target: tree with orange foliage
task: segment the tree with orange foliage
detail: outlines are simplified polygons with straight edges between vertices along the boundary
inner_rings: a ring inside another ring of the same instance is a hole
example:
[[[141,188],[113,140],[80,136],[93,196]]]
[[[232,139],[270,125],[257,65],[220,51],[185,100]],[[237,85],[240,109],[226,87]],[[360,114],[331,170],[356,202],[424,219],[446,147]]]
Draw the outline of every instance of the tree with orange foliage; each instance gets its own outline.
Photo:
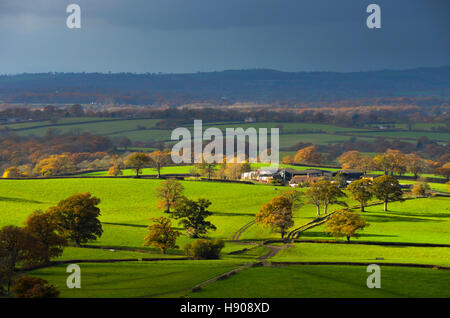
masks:
[[[325,223],[325,228],[324,232],[330,234],[336,239],[343,236],[345,237],[349,243],[351,237],[359,238],[359,234],[355,232],[363,229],[369,225],[357,212],[351,212],[347,210],[336,211]]]
[[[404,159],[406,164],[406,168],[408,172],[414,174],[414,177],[417,179],[420,173],[424,173],[428,170],[430,166],[427,161],[421,158],[421,157],[414,153],[409,153],[411,154],[406,154]]]
[[[123,175],[123,173],[121,169],[119,168],[120,167],[115,165],[110,167],[107,173],[108,176],[118,176]]]
[[[17,281],[13,288],[13,292],[16,298],[55,298],[59,296],[59,292],[53,285],[49,285],[47,281],[43,279],[35,277],[25,276],[21,276]]]
[[[342,166],[342,169],[354,169],[359,170],[365,173],[370,170],[374,168],[373,159],[369,156],[364,155],[358,151],[352,150],[353,151],[348,151],[342,154],[338,159]]]
[[[176,204],[183,196],[184,187],[178,180],[174,179],[168,179],[161,184],[157,189],[156,195],[158,199],[158,208],[164,209],[166,213],[170,213],[170,209],[176,205]]]
[[[24,177],[24,175],[21,170],[16,167],[17,166],[13,166],[8,168],[4,171],[2,178],[19,178]]]
[[[158,178],[160,178],[161,174],[161,169],[166,166],[171,162],[171,157],[169,152],[157,151],[155,151],[151,153],[150,152],[149,157],[151,161],[150,163],[153,168],[157,171]]]
[[[264,227],[269,227],[281,234],[281,238],[284,238],[285,234],[286,234],[288,229],[294,225],[292,210],[292,201],[288,197],[284,196],[280,196],[273,199],[269,202],[263,205],[260,210],[255,217],[255,222],[260,224]]]
[[[290,164],[294,163],[294,158],[291,157],[293,156],[287,155],[286,156],[282,158],[282,163],[285,164]]]
[[[77,170],[71,158],[70,154],[65,153],[60,155],[51,155],[50,157],[40,160],[38,164],[36,165],[34,170],[37,175],[44,176],[56,176],[73,173]]]
[[[374,163],[376,168],[384,171],[385,175],[389,174],[394,175],[392,174],[396,173],[400,175],[407,171],[406,165],[407,165],[406,157],[401,151],[397,150],[388,149],[385,153],[378,155],[374,157]]]
[[[443,166],[438,167],[435,169],[435,173],[446,178],[448,181],[450,177],[450,162],[448,162],[442,165]]]
[[[294,162],[297,163],[316,164],[320,164],[322,160],[322,156],[318,151],[317,147],[315,146],[309,146],[298,151],[294,158]]]
[[[156,223],[147,227],[149,234],[145,237],[145,241],[144,246],[154,246],[160,248],[162,254],[165,254],[168,248],[177,248],[176,243],[176,238],[182,234],[173,228],[171,224],[171,219],[163,217],[150,219]]]

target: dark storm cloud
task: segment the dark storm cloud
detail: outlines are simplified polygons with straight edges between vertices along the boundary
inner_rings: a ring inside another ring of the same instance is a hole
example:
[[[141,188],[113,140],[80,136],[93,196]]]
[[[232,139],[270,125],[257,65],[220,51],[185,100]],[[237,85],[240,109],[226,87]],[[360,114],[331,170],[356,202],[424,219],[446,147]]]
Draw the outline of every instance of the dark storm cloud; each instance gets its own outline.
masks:
[[[219,0],[0,0],[0,73],[51,71],[78,71],[187,72],[217,70],[235,68],[272,68],[295,71],[302,70],[320,70],[349,71],[388,68],[404,68],[450,64],[450,29],[447,15],[450,11],[450,1],[444,0]],[[71,3],[80,4],[82,11],[82,30],[68,30],[65,26],[66,6]],[[366,8],[369,3],[378,3],[382,9],[382,30],[368,30],[364,24],[367,17]]]
[[[203,28],[208,29],[217,28],[278,25],[315,25],[325,23],[347,23],[364,13],[367,5],[374,2],[382,6],[387,16],[391,16],[400,21],[416,19],[431,19],[435,16],[440,15],[444,18],[443,14],[450,9],[450,3],[446,0],[387,0],[375,1],[353,0],[220,0],[76,0],[72,1],[50,0],[0,0],[0,16],[11,16],[27,14],[42,18],[55,17],[60,17],[69,3],[78,3],[85,13],[87,19],[100,20],[109,24],[151,29],[188,29]]]

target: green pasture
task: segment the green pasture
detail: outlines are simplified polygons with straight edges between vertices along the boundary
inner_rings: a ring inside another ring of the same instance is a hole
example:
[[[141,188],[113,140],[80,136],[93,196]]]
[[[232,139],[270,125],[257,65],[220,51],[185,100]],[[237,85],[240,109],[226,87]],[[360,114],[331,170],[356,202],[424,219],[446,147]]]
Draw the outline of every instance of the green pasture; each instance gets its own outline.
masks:
[[[200,181],[183,181],[186,196],[193,198],[208,198],[212,203],[210,210],[214,213],[209,219],[218,228],[207,235],[212,238],[221,238],[227,241],[220,261],[171,261],[106,263],[81,263],[82,273],[82,286],[80,290],[67,289],[65,283],[67,276],[64,264],[33,271],[29,274],[44,278],[59,289],[62,297],[182,297],[195,285],[246,263],[256,262],[259,257],[268,253],[269,247],[257,245],[268,239],[279,239],[280,235],[257,225],[250,226],[239,238],[244,242],[229,242],[234,233],[251,221],[262,205],[289,188],[266,185],[254,185]],[[156,208],[155,190],[163,180],[126,178],[76,178],[71,179],[13,180],[0,180],[0,226],[12,224],[21,225],[28,215],[36,209],[46,209],[74,193],[89,192],[101,199],[100,208],[104,233],[99,240],[88,243],[92,248],[66,247],[62,260],[181,257],[181,249],[168,250],[168,255],[162,256],[156,248],[142,246],[150,218],[168,215]],[[442,270],[390,267],[382,267],[382,290],[369,290],[365,285],[366,273],[365,268],[356,266],[287,266],[283,267],[247,269],[229,278],[212,284],[188,296],[199,297],[445,297],[449,274]],[[380,205],[370,207],[362,214],[371,225],[362,232],[361,241],[405,242],[418,243],[450,243],[450,200],[446,197],[434,197],[389,203],[389,212],[383,212]],[[449,248],[435,247],[406,247],[321,243],[294,243],[291,247],[281,250],[271,261],[346,261],[419,263],[450,266]],[[307,203],[294,213],[295,228],[311,221],[316,217],[315,207]],[[323,226],[318,226],[303,233],[301,239],[333,239],[323,233]],[[192,241],[174,219],[173,224],[184,234],[176,241],[180,248],[186,243]],[[354,201],[347,199],[348,205],[356,205]],[[330,206],[330,212],[338,206]],[[245,249],[244,253],[234,253]]]
[[[360,241],[402,242],[421,243],[449,244],[450,240],[450,199],[447,197],[434,197],[428,198],[407,200],[403,202],[393,202],[388,204],[388,212],[384,212],[381,205],[371,206],[366,208],[366,212],[360,213],[370,225],[361,232]],[[300,239],[330,239],[330,237],[324,234],[324,224],[302,233]]]
[[[11,129],[20,129],[26,127],[30,129],[14,131],[17,135],[31,135],[42,136],[46,133],[48,129],[55,129],[61,133],[67,133],[75,129],[81,132],[88,132],[93,134],[106,135],[111,137],[118,136],[123,136],[125,132],[134,131],[143,132],[154,127],[159,120],[157,119],[143,119],[121,120],[111,120],[99,119],[98,121],[92,118],[86,120],[80,119],[77,121],[71,117],[72,121],[66,121],[62,120],[54,124],[47,122],[38,122],[19,124],[12,124],[7,126]],[[32,127],[45,125],[42,127],[31,128]],[[153,133],[157,134],[158,130]],[[65,125],[63,124],[70,124],[71,125]]]
[[[111,246],[141,247],[147,231],[145,226],[150,224],[149,218],[167,215],[158,209],[155,195],[156,189],[163,180],[135,179],[114,179],[76,178],[78,179],[38,180],[0,180],[0,226],[11,224],[21,225],[28,215],[37,209],[46,209],[74,193],[80,193],[89,192],[101,199],[100,208],[102,213],[101,220],[104,224],[104,231],[103,236],[92,244]],[[185,186],[185,195],[191,198],[208,198],[212,203],[210,209],[214,214],[208,219],[217,226],[217,231],[211,232],[210,236],[230,239],[239,228],[253,219],[261,206],[275,196],[279,195],[281,188],[264,185],[252,185],[210,182],[186,181],[181,183]],[[178,239],[180,245],[190,241],[185,235]],[[173,221],[176,226],[178,221]]]
[[[312,261],[335,262],[374,262],[379,264],[386,263],[408,263],[437,265],[450,267],[450,247],[422,247],[400,246],[367,245],[357,244],[344,244],[322,243],[295,243],[289,245],[278,253],[271,261],[290,262],[305,262]]]
[[[62,265],[31,271],[29,275],[38,276],[48,281],[56,287],[61,293],[60,297],[81,298],[100,298],[133,297],[138,298],[177,297],[184,296],[195,285],[238,267],[241,262],[233,260],[219,260],[215,261],[163,261],[141,262],[103,263],[79,263],[81,270],[81,289],[68,289],[66,283],[67,276],[66,269],[67,265]]]
[[[246,129],[252,127],[256,129],[265,128],[269,129],[274,128],[280,128],[280,148],[292,147],[300,142],[325,145],[344,142],[356,137],[359,140],[371,141],[375,137],[397,138],[406,140],[413,139],[423,136],[427,136],[431,139],[445,141],[450,141],[450,134],[444,132],[422,131],[382,131],[371,132],[366,129],[350,127],[344,127],[326,124],[304,123],[260,122],[251,123],[239,122],[216,122],[208,123],[204,122],[202,128],[216,127],[222,130],[225,135],[225,128],[241,128]],[[54,123],[47,121],[41,121],[6,124],[2,126],[11,129],[17,129],[15,133],[26,136],[31,135],[42,136],[51,128],[63,133],[67,133],[75,130],[108,136],[112,138],[125,136],[134,141],[146,142],[150,140],[155,141],[170,141],[172,129],[153,129],[160,119],[126,119],[85,117],[87,118],[63,118]],[[415,125],[415,129],[426,130],[443,124],[424,123]],[[193,123],[183,125],[192,131]],[[341,135],[347,133],[353,135]]]
[[[350,266],[318,265],[314,266],[300,265],[297,266],[271,267],[256,267],[238,273],[226,279],[218,281],[188,295],[189,297],[210,298],[262,298],[266,297],[293,298],[371,298],[384,297],[389,298],[404,297],[438,297],[443,298],[450,297],[450,291],[448,287],[450,283],[450,276],[448,271],[434,269],[381,266],[381,289],[369,289],[365,283],[370,273],[366,272],[366,266]]]

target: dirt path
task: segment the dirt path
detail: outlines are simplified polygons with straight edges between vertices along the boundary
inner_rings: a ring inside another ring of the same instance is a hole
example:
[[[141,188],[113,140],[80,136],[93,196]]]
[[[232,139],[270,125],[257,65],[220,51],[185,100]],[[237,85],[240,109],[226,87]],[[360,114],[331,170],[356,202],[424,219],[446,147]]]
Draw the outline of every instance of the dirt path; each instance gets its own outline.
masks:
[[[253,219],[252,221],[248,223],[243,226],[235,233],[234,234],[232,238],[232,241],[237,241],[239,240],[242,233],[250,227],[255,224],[255,221]]]
[[[270,249],[270,251],[266,254],[257,258],[260,260],[265,261],[269,259],[274,257],[279,251],[287,247],[287,245],[280,246],[264,245],[266,247]]]

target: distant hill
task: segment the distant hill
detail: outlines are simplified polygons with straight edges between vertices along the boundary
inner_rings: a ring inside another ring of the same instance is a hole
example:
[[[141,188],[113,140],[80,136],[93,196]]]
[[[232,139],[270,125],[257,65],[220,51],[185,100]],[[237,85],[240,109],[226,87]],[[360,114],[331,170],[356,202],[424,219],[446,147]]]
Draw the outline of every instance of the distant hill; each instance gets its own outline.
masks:
[[[143,74],[121,73],[110,74],[96,73],[52,73],[9,75],[0,76],[0,100],[8,102],[49,103],[84,103],[113,101],[117,103],[165,105],[178,105],[195,102],[211,102],[219,104],[230,104],[235,102],[288,103],[316,102],[406,96],[406,97],[433,96],[448,99],[450,95],[450,66],[444,67],[345,73],[325,72],[284,72],[266,69],[248,70],[235,70],[187,74]]]

